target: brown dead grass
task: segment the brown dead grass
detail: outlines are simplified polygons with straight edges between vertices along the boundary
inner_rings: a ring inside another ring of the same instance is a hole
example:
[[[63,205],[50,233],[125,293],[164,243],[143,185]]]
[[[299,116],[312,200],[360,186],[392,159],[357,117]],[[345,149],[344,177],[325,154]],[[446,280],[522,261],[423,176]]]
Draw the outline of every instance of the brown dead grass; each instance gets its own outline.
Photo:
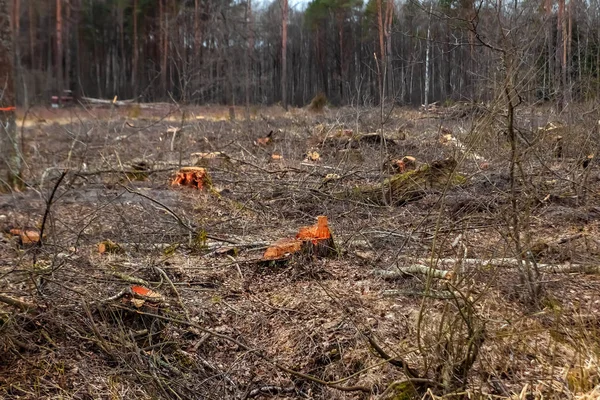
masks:
[[[514,257],[505,232],[508,212],[507,143],[486,129],[486,139],[474,142],[473,149],[491,165],[483,171],[478,161],[466,157],[458,169],[469,178],[469,184],[449,191],[440,203],[440,192],[431,191],[423,199],[400,207],[380,207],[346,199],[338,194],[357,185],[380,183],[380,144],[364,143],[351,144],[364,160],[340,158],[342,147],[325,132],[355,129],[358,111],[359,134],[377,130],[377,110],[333,109],[315,117],[303,110],[259,109],[249,124],[228,121],[230,111],[222,107],[186,107],[182,130],[172,149],[168,127],[182,122],[182,109],[170,106],[158,111],[142,109],[134,120],[123,110],[32,110],[24,128],[28,191],[0,197],[2,230],[39,225],[57,168],[71,170],[53,205],[46,243],[42,249],[22,248],[7,236],[0,244],[0,293],[44,305],[33,317],[0,304],[0,347],[6,356],[0,360],[0,394],[6,398],[150,398],[179,396],[183,398],[241,398],[247,390],[273,385],[298,390],[281,398],[351,399],[369,396],[344,392],[290,376],[221,338],[204,336],[199,330],[119,309],[119,302],[99,303],[131,284],[123,276],[146,280],[149,287],[167,298],[168,306],[160,310],[163,316],[184,319],[237,339],[292,369],[331,381],[352,377],[343,384],[374,387],[374,397],[393,381],[405,379],[402,371],[384,362],[372,352],[364,336],[370,332],[389,353],[404,358],[413,368],[433,378],[433,366],[445,359],[440,345],[450,332],[440,323],[459,316],[451,301],[423,296],[426,280],[418,275],[389,282],[373,276],[372,271],[427,256],[483,258]],[[465,389],[472,398],[594,398],[597,390],[600,314],[600,280],[597,276],[542,274],[546,293],[539,309],[530,308],[518,295],[523,289],[513,268],[466,268],[452,284],[474,302],[478,322],[485,325],[486,339]],[[583,149],[595,151],[592,140],[584,138],[586,119],[573,124],[573,146],[567,146],[564,160],[554,160],[543,149],[526,165],[537,197],[532,203],[531,242],[544,241],[552,244],[538,261],[545,263],[595,263],[599,255],[598,165],[593,166],[586,203],[577,204],[570,180],[580,179],[573,160]],[[460,147],[439,142],[440,125],[452,131],[461,143],[469,143],[471,121],[399,109],[385,129],[406,132],[405,139],[388,143],[390,157],[414,156],[420,163],[462,154]],[[333,260],[299,256],[284,264],[266,265],[258,263],[268,243],[295,235],[300,227],[312,224],[316,215],[327,215],[341,254]],[[222,151],[231,161],[225,166],[209,166],[214,192],[168,187],[173,175],[191,153]],[[127,172],[141,159],[152,165],[145,181],[132,180]],[[97,243],[108,239],[125,249],[122,254],[98,254]],[[272,147],[267,151],[251,143],[275,130]],[[319,151],[320,163],[303,162],[308,150]],[[221,253],[218,247],[237,247],[218,238],[249,245]],[[333,172],[341,178],[325,186],[322,179]],[[432,293],[444,293],[444,283],[432,282]],[[584,233],[568,243],[556,244],[559,238]],[[385,290],[402,290],[404,294],[387,297]],[[279,163],[271,163],[272,153],[284,155]],[[451,246],[460,234],[460,247]],[[494,382],[502,382],[506,394]]]

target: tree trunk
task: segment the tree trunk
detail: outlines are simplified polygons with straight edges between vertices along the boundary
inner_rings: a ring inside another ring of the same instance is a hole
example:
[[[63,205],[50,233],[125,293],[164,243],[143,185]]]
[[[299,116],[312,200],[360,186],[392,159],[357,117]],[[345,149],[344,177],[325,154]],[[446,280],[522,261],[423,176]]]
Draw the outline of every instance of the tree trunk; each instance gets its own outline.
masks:
[[[546,38],[548,67],[547,68],[548,74],[547,83],[545,89],[544,97],[549,96],[554,92],[555,73],[554,75],[554,54],[553,35],[552,12],[552,0],[545,0],[545,7],[546,25],[547,23],[546,32]]]
[[[194,40],[195,58],[199,56],[199,52],[201,47],[201,40],[200,17],[201,19],[199,4],[200,0],[195,0],[194,7]]]
[[[163,97],[167,97],[167,71],[168,49],[168,36],[167,32],[168,30],[166,12],[166,0],[159,0],[160,31],[160,35],[161,39],[160,43],[161,45],[161,69],[160,73],[161,93]]]
[[[288,15],[288,0],[282,0],[282,43],[281,47],[282,51],[282,57],[281,61],[282,65],[281,79],[282,101],[282,105],[286,111],[288,106],[287,101],[287,47]]]
[[[30,58],[31,62],[30,64],[32,70],[36,68],[36,58],[37,60],[35,49],[36,38],[35,31],[35,21],[36,21],[34,9],[33,1],[29,1],[28,7],[29,23],[29,44]]]
[[[9,0],[0,0],[0,126],[0,147],[1,167],[6,174],[6,182],[2,176],[1,185],[10,190],[17,190],[23,185],[20,179],[21,165],[20,150],[15,118],[16,101],[13,71],[13,66],[14,58],[12,46],[13,42],[8,4]]]
[[[430,38],[431,24],[431,20],[433,3],[431,3],[429,13],[429,17],[427,31],[426,47],[425,68],[424,96],[424,102],[425,110],[428,110],[429,100],[429,89],[430,75],[429,71],[430,67],[429,68],[430,60],[430,51],[431,43]]]
[[[138,4],[139,0],[133,0],[133,60],[132,73],[131,75],[132,79],[133,95],[134,97],[138,95],[138,65],[139,53],[138,30]]]
[[[62,0],[56,0],[56,57],[55,61],[56,75],[57,88],[59,99],[62,94],[63,86],[63,29],[62,6]]]
[[[125,11],[124,9],[125,3],[119,2],[117,9],[118,14],[119,34],[119,48],[117,53],[118,55],[118,59],[117,66],[118,70],[117,75],[118,80],[117,85],[117,91],[114,92],[119,94],[121,96],[127,95],[123,89],[125,89],[123,85],[126,81],[126,59],[127,57],[125,53],[124,13]]]
[[[66,17],[64,23],[64,42],[66,43],[65,50],[65,65],[63,74],[65,81],[64,80],[65,89],[71,90],[72,88],[71,80],[72,76],[71,69],[72,56],[71,39],[71,31],[72,27],[71,14],[72,9],[71,6],[71,0],[64,0],[65,9]]]
[[[250,122],[250,72],[252,69],[253,58],[254,40],[254,28],[252,12],[252,7],[251,0],[246,0],[246,16],[247,32],[248,42],[246,55],[245,76],[245,90],[246,112],[246,120]]]
[[[560,89],[557,108],[560,113],[566,105],[566,34],[565,11],[565,0],[558,0],[558,7],[557,30],[557,60],[560,67],[559,84],[557,85]]]
[[[382,9],[382,0],[377,0],[377,8],[379,43],[380,59],[378,63],[378,81],[379,89],[380,103],[383,104],[384,100],[384,83],[382,73],[385,62],[384,32]]]
[[[344,94],[345,72],[345,66],[344,43],[344,36],[343,32],[344,28],[344,10],[337,12],[338,37],[339,43],[339,87],[340,103],[344,102]]]
[[[392,25],[394,10],[394,0],[387,0],[386,5],[385,19],[384,30],[386,49],[385,62],[385,75],[387,84],[387,88],[386,92],[394,95],[394,90],[393,81],[394,75],[392,72],[392,62],[391,64],[392,56]]]
[[[566,85],[565,90],[565,94],[567,98],[567,103],[572,101],[571,94],[571,71],[572,49],[573,12],[573,0],[570,0],[568,5],[567,14],[568,12],[567,29],[566,35],[565,64],[565,81]]]

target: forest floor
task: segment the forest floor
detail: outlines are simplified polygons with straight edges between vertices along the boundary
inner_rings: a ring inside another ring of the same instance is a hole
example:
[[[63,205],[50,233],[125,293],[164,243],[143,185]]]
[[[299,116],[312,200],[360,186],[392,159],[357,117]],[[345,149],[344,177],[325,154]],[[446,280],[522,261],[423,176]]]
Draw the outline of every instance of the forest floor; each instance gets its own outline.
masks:
[[[462,398],[503,399],[592,399],[600,397],[600,167],[588,154],[598,154],[599,139],[597,111],[555,116],[545,107],[520,109],[517,120],[520,160],[511,186],[509,145],[503,113],[461,105],[427,111],[403,108],[386,109],[383,126],[379,109],[343,108],[314,113],[307,110],[253,107],[246,122],[243,108],[235,109],[237,120],[231,121],[226,107],[178,107],[166,104],[150,108],[31,110],[20,118],[27,187],[21,192],[0,195],[0,295],[18,302],[12,305],[0,303],[0,398],[51,399],[245,399],[249,398],[380,399]],[[423,187],[418,196],[392,205],[361,197],[361,188],[378,185],[394,173],[383,161],[412,155],[420,166],[453,157],[460,183]],[[260,261],[267,246],[281,238],[294,237],[300,227],[314,224],[318,215],[327,215],[337,249],[335,256],[298,255],[277,263]],[[198,152],[224,154],[204,162],[213,186],[204,190],[170,184],[179,167],[192,165],[190,154]],[[132,284],[145,286],[161,297],[135,303],[127,291]],[[43,245],[26,243],[10,229],[40,231],[45,215]],[[404,267],[415,264],[453,272],[442,279],[417,269],[408,272]],[[528,263],[520,269],[516,242]],[[394,278],[381,275],[383,269],[395,273]],[[269,144],[257,143],[271,132]],[[103,241],[108,251],[98,252]]]

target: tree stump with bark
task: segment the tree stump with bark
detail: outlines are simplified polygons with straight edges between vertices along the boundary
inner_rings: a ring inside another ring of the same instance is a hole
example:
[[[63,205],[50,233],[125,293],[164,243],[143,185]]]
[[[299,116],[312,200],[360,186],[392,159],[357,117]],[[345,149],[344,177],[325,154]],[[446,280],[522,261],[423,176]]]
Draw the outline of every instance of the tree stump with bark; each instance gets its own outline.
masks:
[[[343,195],[362,201],[384,205],[401,205],[411,201],[419,200],[430,190],[442,189],[447,185],[453,186],[465,183],[467,178],[455,172],[457,163],[453,158],[435,161],[430,164],[425,164],[414,170],[394,175],[386,179],[380,184],[356,187],[350,192]]]

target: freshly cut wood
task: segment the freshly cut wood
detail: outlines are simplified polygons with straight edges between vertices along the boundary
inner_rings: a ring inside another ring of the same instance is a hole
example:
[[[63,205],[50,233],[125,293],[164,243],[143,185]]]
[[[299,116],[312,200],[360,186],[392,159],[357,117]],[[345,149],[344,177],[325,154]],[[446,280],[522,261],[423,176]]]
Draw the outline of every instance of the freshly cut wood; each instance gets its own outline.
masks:
[[[288,258],[293,254],[300,252],[309,253],[325,257],[330,255],[335,252],[335,247],[332,235],[328,225],[328,220],[326,216],[318,216],[316,225],[301,227],[298,232],[295,238],[287,238],[278,240],[266,250],[263,256],[263,261],[284,260]]]
[[[317,216],[317,224],[312,226],[301,227],[296,237],[297,239],[304,240],[310,240],[314,242],[321,240],[327,239],[331,238],[331,233],[328,226],[328,220],[326,216]]]
[[[271,245],[265,252],[263,256],[263,260],[278,260],[286,258],[292,254],[300,251],[302,248],[303,241],[296,239],[281,239]]]
[[[104,240],[98,244],[98,252],[101,254],[109,253],[114,254],[120,254],[124,253],[124,250],[122,246],[110,240]]]
[[[390,159],[384,162],[383,168],[389,173],[403,173],[412,170],[416,169],[417,165],[416,158],[411,156],[405,156],[398,159]]]
[[[143,286],[137,285],[133,285],[130,287],[134,297],[137,297],[142,299],[147,300],[157,301],[162,300],[163,296],[158,293],[154,291]]]
[[[394,175],[387,179],[381,184],[357,187],[350,192],[343,193],[342,196],[354,198],[365,201],[383,205],[400,205],[420,199],[429,191],[433,189],[441,189],[448,185],[454,186],[462,184],[466,181],[465,177],[456,173],[455,170],[457,163],[453,158],[436,161],[430,164],[424,164],[415,170],[399,174]]]
[[[253,143],[257,146],[260,146],[265,147],[273,143],[273,135],[274,131],[272,129],[267,136],[263,138],[257,138],[255,142]]]
[[[404,267],[400,267],[390,270],[373,270],[373,275],[392,280],[401,278],[407,275],[430,275],[434,278],[439,279],[451,280],[454,275],[452,271],[435,269],[422,264],[414,264]]]
[[[206,169],[199,167],[184,167],[179,169],[175,177],[172,182],[172,185],[179,185],[190,186],[194,187],[198,189],[202,189],[205,187],[210,188],[212,185],[210,178]]]
[[[21,229],[15,228],[8,231],[13,235],[19,237],[19,243],[22,245],[26,245],[37,244],[40,240],[40,232],[36,229]]]

